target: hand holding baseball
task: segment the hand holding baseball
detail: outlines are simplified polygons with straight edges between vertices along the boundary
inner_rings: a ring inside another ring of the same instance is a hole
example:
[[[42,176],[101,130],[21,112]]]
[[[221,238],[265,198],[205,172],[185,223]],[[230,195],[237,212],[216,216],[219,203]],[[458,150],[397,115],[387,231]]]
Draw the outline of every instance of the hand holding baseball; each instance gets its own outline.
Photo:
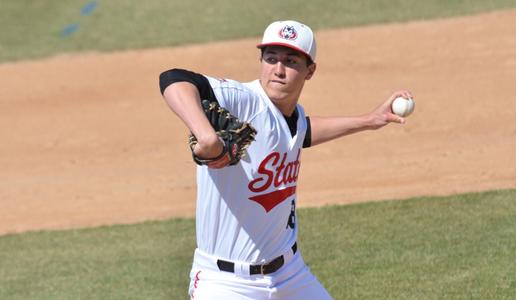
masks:
[[[409,114],[400,115],[396,114],[393,109],[393,103],[397,98],[412,99],[411,93],[405,90],[401,90],[394,93],[383,103],[373,111],[369,115],[370,124],[368,127],[371,129],[378,129],[390,123],[397,123],[404,124],[405,122],[404,116],[406,116]],[[413,104],[412,106],[409,110],[413,110]]]
[[[414,103],[412,95],[409,91],[405,90],[400,90],[393,93],[386,103],[386,107],[385,108],[388,112],[389,118],[388,116],[389,122],[393,122],[403,124],[405,123],[405,117],[412,113],[414,109]]]

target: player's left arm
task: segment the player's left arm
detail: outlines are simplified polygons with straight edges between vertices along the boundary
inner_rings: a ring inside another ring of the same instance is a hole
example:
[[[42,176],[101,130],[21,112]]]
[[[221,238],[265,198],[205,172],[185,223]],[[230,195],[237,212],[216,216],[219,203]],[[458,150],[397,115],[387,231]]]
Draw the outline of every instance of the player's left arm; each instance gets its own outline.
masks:
[[[358,116],[347,117],[343,116],[329,117],[324,117],[310,116],[311,130],[311,146],[323,143],[340,137],[367,130],[373,130],[378,129],[390,123],[397,123],[404,124],[405,119],[392,113],[391,108],[392,101],[399,96],[407,98],[412,98],[410,92],[403,90],[394,93],[385,102],[369,113]]]

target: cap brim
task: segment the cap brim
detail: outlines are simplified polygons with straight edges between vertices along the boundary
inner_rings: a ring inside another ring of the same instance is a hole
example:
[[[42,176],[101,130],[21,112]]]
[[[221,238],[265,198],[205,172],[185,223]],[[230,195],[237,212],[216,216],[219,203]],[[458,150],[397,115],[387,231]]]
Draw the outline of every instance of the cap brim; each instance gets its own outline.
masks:
[[[297,47],[287,43],[276,42],[272,42],[270,43],[265,43],[259,44],[258,43],[257,48],[262,48],[268,46],[280,46],[287,47],[291,49],[295,50],[303,54],[313,62],[314,61],[310,54],[301,49]]]

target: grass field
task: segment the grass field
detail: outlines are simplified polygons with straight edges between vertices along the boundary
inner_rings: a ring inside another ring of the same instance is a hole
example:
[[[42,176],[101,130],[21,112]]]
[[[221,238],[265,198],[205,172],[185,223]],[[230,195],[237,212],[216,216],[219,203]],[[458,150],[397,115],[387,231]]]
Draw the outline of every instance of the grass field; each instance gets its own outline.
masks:
[[[516,299],[516,189],[445,197],[430,197],[345,206],[332,206],[298,210],[300,229],[299,246],[309,266],[336,299]],[[192,254],[195,247],[194,221],[189,218],[130,225],[120,225],[78,230],[27,233],[0,237],[0,299],[185,299]]]
[[[180,44],[205,42],[262,35],[264,27],[272,20],[289,18],[304,21],[315,29],[389,22],[400,22],[417,19],[439,18],[507,8],[516,7],[516,0],[456,0],[452,1],[434,0],[364,0],[358,1],[348,0],[336,1],[322,0],[302,1],[290,0],[278,1],[270,0],[245,2],[233,0],[166,1],[162,0],[143,1],[129,0],[89,1],[79,0],[60,1],[49,0],[5,0],[0,5],[0,62],[46,56],[58,53],[92,50],[109,50],[172,46]],[[97,4],[94,10],[87,15],[81,13],[82,9],[92,1]],[[63,29],[71,25],[76,26],[78,31],[68,35],[63,35]]]

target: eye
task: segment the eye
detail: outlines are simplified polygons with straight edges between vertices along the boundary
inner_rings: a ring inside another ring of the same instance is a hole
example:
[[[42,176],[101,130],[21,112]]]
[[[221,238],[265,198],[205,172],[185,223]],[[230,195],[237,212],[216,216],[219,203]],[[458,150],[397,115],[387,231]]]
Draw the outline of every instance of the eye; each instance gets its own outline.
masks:
[[[286,61],[285,61],[287,65],[293,66],[299,63],[298,62],[296,59],[292,58],[287,58]]]
[[[267,57],[265,57],[265,61],[270,64],[276,64],[278,61],[275,57],[271,56]]]

